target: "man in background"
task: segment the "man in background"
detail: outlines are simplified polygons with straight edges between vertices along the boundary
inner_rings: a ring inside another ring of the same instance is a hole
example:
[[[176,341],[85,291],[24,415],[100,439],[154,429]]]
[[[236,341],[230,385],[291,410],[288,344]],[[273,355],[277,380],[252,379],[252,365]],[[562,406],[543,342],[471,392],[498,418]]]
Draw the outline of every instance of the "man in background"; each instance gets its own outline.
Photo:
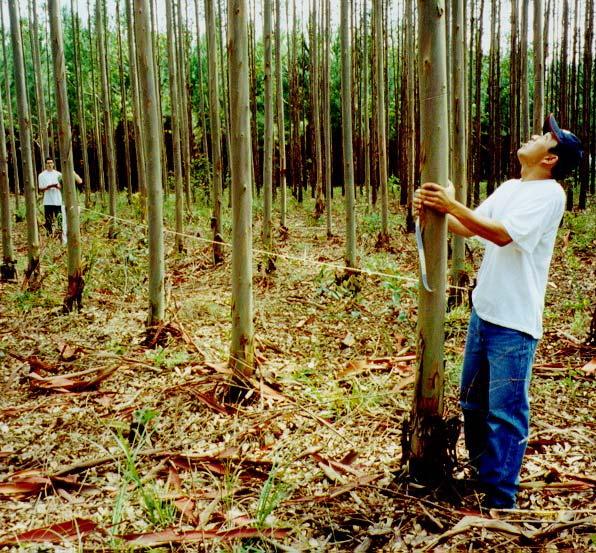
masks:
[[[66,240],[66,224],[61,191],[62,185],[62,174],[55,169],[53,158],[47,158],[45,162],[45,170],[40,173],[38,177],[38,183],[39,191],[44,193],[44,197],[43,201],[44,209],[45,226],[48,236],[52,236],[53,230],[53,221],[58,219],[59,215],[62,219],[62,239],[65,244]],[[77,184],[82,184],[82,179],[75,173],[75,180]]]

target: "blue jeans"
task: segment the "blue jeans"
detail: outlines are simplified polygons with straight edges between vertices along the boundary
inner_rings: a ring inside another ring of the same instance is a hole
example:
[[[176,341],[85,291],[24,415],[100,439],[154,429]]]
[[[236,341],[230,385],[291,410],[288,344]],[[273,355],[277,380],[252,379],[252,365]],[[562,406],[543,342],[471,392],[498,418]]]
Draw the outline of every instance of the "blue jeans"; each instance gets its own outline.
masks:
[[[537,340],[526,333],[492,324],[479,318],[473,308],[468,330],[461,381],[460,402],[464,417],[464,433],[471,464],[476,469],[480,483],[486,493],[486,505],[495,508],[511,508],[515,506],[520,471],[529,433],[529,385]]]

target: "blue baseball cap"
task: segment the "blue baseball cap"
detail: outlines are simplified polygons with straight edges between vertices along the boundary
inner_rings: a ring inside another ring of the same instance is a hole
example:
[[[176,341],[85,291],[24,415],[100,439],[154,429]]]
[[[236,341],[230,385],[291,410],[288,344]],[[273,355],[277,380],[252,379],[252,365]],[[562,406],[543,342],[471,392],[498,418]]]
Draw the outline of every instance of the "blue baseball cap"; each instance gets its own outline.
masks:
[[[563,177],[567,175],[578,165],[583,156],[583,150],[581,142],[576,135],[567,130],[564,130],[560,128],[552,113],[547,116],[543,126],[543,133],[551,132],[557,142],[557,146],[550,150],[557,155],[559,159],[556,165],[557,173],[559,177]]]

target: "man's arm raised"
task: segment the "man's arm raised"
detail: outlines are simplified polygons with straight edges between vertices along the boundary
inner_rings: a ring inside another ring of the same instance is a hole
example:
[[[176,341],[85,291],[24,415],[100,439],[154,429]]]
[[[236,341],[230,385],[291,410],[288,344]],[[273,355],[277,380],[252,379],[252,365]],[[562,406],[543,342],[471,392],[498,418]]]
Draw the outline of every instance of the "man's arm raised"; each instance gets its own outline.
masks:
[[[510,243],[512,239],[504,225],[498,221],[480,215],[449,196],[443,187],[435,183],[424,183],[416,193],[421,207],[427,207],[448,215],[449,230],[457,234],[467,237],[476,235],[490,241],[499,246],[504,246]]]

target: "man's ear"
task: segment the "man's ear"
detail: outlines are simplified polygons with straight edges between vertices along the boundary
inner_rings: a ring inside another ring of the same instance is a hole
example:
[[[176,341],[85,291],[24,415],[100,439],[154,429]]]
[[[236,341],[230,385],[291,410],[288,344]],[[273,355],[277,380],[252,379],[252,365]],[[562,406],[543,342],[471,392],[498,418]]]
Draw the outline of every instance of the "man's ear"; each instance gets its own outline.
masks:
[[[542,165],[548,167],[552,169],[555,166],[559,159],[558,155],[554,154],[555,153],[548,152],[543,158],[541,162]]]

